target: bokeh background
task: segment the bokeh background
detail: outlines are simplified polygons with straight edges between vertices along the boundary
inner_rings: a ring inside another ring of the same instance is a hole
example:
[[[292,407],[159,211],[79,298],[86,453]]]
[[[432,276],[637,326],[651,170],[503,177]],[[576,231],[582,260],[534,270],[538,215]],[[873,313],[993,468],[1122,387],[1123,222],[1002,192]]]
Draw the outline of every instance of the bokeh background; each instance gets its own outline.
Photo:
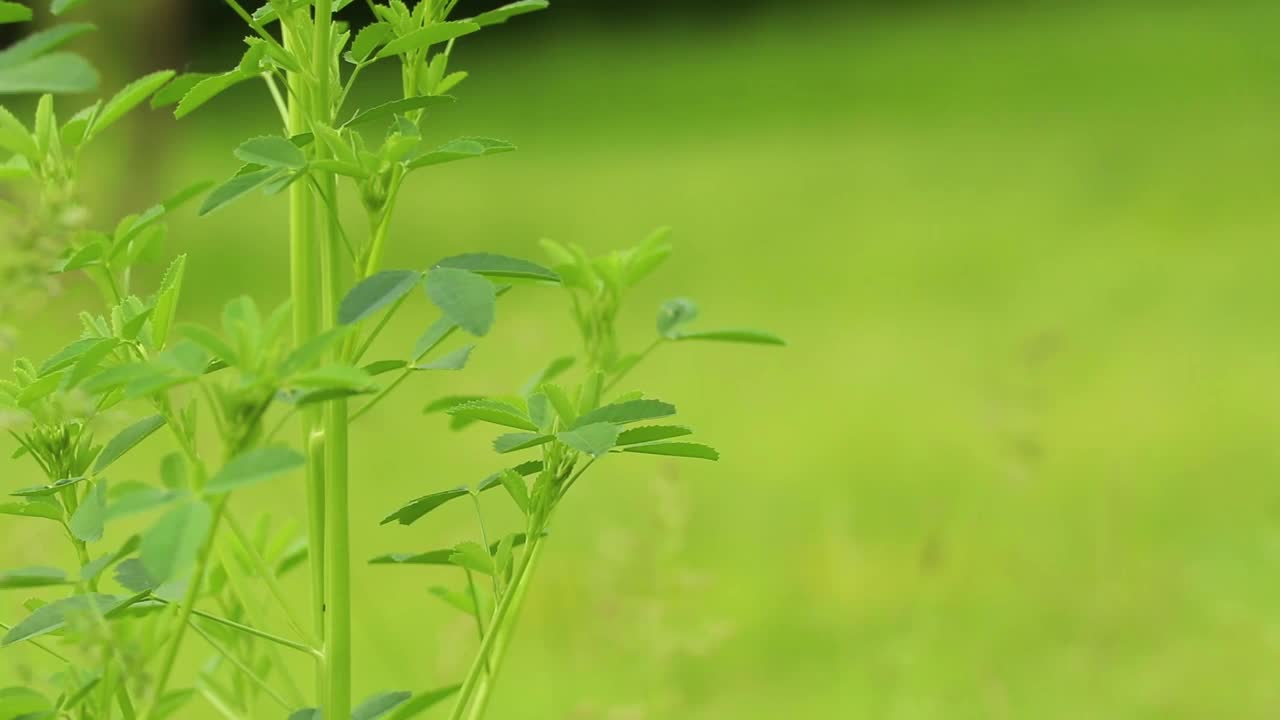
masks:
[[[522,151],[417,175],[398,216],[389,265],[415,266],[471,248],[535,257],[540,236],[580,243],[597,252],[628,245],[662,223],[676,227],[677,253],[626,308],[632,345],[649,339],[658,302],[680,294],[699,299],[708,325],[769,327],[790,339],[789,349],[712,346],[667,348],[634,378],[636,387],[678,403],[684,417],[725,454],[721,463],[615,462],[579,489],[560,518],[494,707],[494,717],[581,720],[852,718],[894,719],[1273,718],[1280,709],[1280,462],[1277,322],[1280,209],[1274,198],[1280,150],[1280,6],[1266,0],[1014,2],[557,2],[554,8],[460,42],[455,64],[473,74],[429,132],[442,141],[463,133],[512,139]],[[484,431],[453,435],[420,408],[444,392],[507,390],[574,342],[565,299],[547,290],[503,306],[498,327],[462,376],[420,381],[354,429],[355,557],[438,548],[474,531],[465,506],[409,528],[377,528],[378,519],[408,497],[477,480],[497,466]],[[93,156],[87,189],[106,224],[190,181],[234,172],[233,146],[274,128],[264,90],[246,85],[180,124],[160,112],[141,117]],[[426,593],[447,571],[357,566],[357,690],[432,687],[460,678],[473,642],[472,626]],[[284,204],[257,197],[204,220],[185,213],[174,227],[172,251],[190,254],[186,316],[212,319],[227,298],[247,292],[266,305],[287,297]],[[225,68],[241,32],[219,3],[102,3],[95,54],[112,89],[147,67]],[[76,334],[74,312],[92,293],[77,286],[32,311],[16,350],[40,358]],[[0,524],[5,566],[48,562],[42,530],[10,520]],[[287,481],[241,501],[242,512],[301,519]],[[384,347],[405,347],[432,318],[424,305],[400,317]],[[0,678],[10,680],[41,661],[20,647],[0,655]],[[29,469],[8,465],[5,487],[31,485]],[[148,478],[156,463],[142,452],[126,470]],[[0,617],[14,617],[21,597],[3,596]]]

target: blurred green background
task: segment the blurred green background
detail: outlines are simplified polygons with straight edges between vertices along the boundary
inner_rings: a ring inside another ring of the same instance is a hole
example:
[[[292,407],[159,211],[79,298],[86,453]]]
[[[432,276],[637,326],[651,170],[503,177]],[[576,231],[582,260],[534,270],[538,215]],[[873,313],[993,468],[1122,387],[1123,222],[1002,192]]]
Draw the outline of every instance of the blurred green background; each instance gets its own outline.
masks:
[[[1280,212],[1273,196],[1280,151],[1280,7],[1272,2],[1112,2],[757,5],[705,4],[696,15],[549,12],[512,22],[456,56],[472,76],[430,131],[437,140],[468,133],[514,140],[521,152],[417,175],[398,216],[389,266],[414,266],[474,248],[536,258],[538,237],[578,242],[597,252],[631,244],[662,223],[676,227],[677,254],[627,308],[631,345],[648,342],[658,302],[680,294],[699,299],[708,325],[769,327],[791,340],[787,350],[705,345],[667,348],[633,378],[635,387],[679,404],[682,416],[725,455],[717,465],[622,457],[579,489],[560,517],[494,706],[494,717],[581,720],[839,718],[1272,718],[1280,711],[1280,517],[1276,308]],[[498,466],[482,430],[453,435],[419,408],[441,393],[508,390],[574,342],[565,298],[551,291],[523,290],[463,375],[420,380],[354,429],[355,557],[438,548],[474,531],[465,506],[409,528],[377,528],[378,519],[409,497],[477,480]],[[88,190],[103,203],[103,224],[193,179],[230,175],[237,142],[274,129],[262,88],[244,87],[180,124],[154,112],[95,158]],[[447,571],[357,566],[357,693],[455,683],[470,658],[474,628],[426,593]],[[241,292],[273,305],[287,296],[283,201],[256,197],[231,211],[176,223],[173,250],[190,254],[185,313],[205,320]],[[17,349],[40,358],[76,335],[75,310],[92,292],[77,286],[32,314]],[[131,72],[111,33],[163,38],[166,27],[121,13],[105,21],[99,56],[117,81]],[[0,525],[6,566],[48,563],[44,529],[8,520]],[[241,513],[300,519],[296,479],[237,501]],[[194,31],[198,49],[156,45],[196,71],[220,68],[216,44]],[[402,315],[383,348],[405,348],[432,318],[425,303]],[[0,679],[11,680],[44,661],[21,647],[0,657]],[[6,487],[30,485],[37,476],[17,463],[5,469]],[[140,454],[126,469],[148,478],[157,457]],[[16,617],[20,596],[0,596],[0,619]]]

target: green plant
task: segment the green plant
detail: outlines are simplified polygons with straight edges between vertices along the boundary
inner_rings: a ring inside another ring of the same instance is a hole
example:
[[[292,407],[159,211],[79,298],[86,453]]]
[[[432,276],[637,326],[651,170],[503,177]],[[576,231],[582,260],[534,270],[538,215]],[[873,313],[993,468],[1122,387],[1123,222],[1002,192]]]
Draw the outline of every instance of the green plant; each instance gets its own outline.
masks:
[[[659,313],[656,339],[639,353],[623,353],[616,327],[625,292],[671,254],[664,230],[632,250],[591,259],[581,248],[546,242],[551,267],[486,252],[447,257],[422,270],[383,269],[392,220],[406,175],[434,165],[513,150],[508,142],[468,136],[433,147],[422,138],[430,114],[453,99],[446,94],[467,76],[448,67],[456,38],[548,6],[545,0],[523,0],[465,20],[449,20],[456,0],[368,3],[374,21],[357,30],[333,18],[351,0],[273,0],[251,13],[234,0],[225,1],[252,31],[238,66],[220,74],[157,72],[59,123],[51,94],[39,99],[33,129],[0,110],[0,146],[12,153],[4,179],[30,182],[32,200],[18,232],[20,248],[38,248],[14,274],[35,281],[43,268],[86,274],[102,292],[102,312],[82,314],[83,335],[41,364],[18,360],[14,380],[0,384],[0,420],[45,478],[0,512],[58,523],[75,554],[78,571],[30,567],[0,574],[0,589],[63,588],[71,593],[52,602],[28,602],[29,616],[6,630],[0,645],[28,642],[64,663],[54,699],[29,686],[0,691],[3,708],[22,707],[17,716],[155,720],[176,715],[196,695],[228,718],[252,715],[261,700],[296,718],[337,717],[404,719],[455,696],[452,718],[482,718],[553,517],[572,485],[608,453],[716,459],[714,449],[682,440],[691,431],[681,426],[643,423],[673,416],[674,406],[633,393],[616,394],[617,386],[636,365],[662,344],[695,340],[781,344],[776,337],[755,331],[697,332],[685,329],[698,313],[690,300],[671,301]],[[416,373],[463,369],[472,346],[444,353],[444,342],[460,332],[482,338],[494,325],[499,297],[512,290],[558,285],[568,290],[582,341],[580,379],[570,387],[556,383],[578,358],[559,357],[511,397],[447,398],[427,408],[448,412],[456,429],[478,421],[517,429],[494,440],[498,453],[536,452],[541,458],[502,469],[474,488],[432,493],[397,510],[384,521],[410,524],[445,502],[502,486],[523,513],[526,527],[490,542],[482,521],[480,539],[438,552],[376,559],[397,564],[441,564],[462,567],[467,587],[437,594],[473,615],[481,636],[475,661],[461,685],[418,693],[383,692],[352,706],[348,428]],[[207,188],[199,184],[102,232],[74,207],[81,151],[106,128],[146,100],[182,118],[237,83],[260,79],[280,115],[280,131],[246,140],[233,151],[243,167],[204,197],[200,214],[218,211],[251,192],[288,193],[292,299],[267,313],[247,296],[227,302],[217,329],[177,320],[187,260],[174,259],[152,293],[137,294],[136,267],[162,255],[167,216]],[[304,469],[306,532],[261,518],[251,528],[231,503],[237,490]],[[410,351],[389,359],[369,360],[384,327],[420,289],[440,314]],[[162,458],[155,483],[109,482],[115,462],[162,430],[177,448]],[[351,112],[347,100],[362,71],[379,60],[400,63],[400,98]],[[215,653],[188,687],[175,687],[188,634],[198,635]],[[305,564],[310,572],[309,614],[298,611],[279,578]],[[53,29],[25,41],[26,62],[38,64],[73,32]],[[67,62],[16,90],[79,87]],[[148,512],[156,516],[143,531],[112,545],[108,527]],[[314,659],[313,693],[289,674],[286,651]],[[344,191],[358,197],[367,233],[349,231],[340,200]],[[260,599],[264,593],[287,619],[289,633],[269,632]],[[140,409],[145,413],[103,442],[103,429]],[[29,19],[14,3],[0,3],[0,21]],[[56,635],[77,650],[76,662],[45,642]],[[281,439],[297,420],[301,451]],[[53,0],[55,13],[82,3]],[[487,594],[479,591],[476,574],[489,578]]]

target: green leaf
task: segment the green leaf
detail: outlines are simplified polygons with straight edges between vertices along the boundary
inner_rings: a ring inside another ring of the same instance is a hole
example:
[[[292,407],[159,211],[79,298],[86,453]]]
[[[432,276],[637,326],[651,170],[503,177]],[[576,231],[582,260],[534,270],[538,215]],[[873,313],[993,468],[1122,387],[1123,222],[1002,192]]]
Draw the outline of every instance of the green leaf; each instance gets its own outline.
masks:
[[[208,79],[217,76],[212,73],[184,73],[176,77],[152,96],[150,104],[153,109],[159,108],[179,103],[195,86]]]
[[[64,347],[49,358],[40,366],[38,373],[41,377],[51,373],[74,365],[82,355],[103,341],[103,338],[92,337],[77,340]]]
[[[279,446],[252,449],[235,457],[222,468],[205,487],[205,495],[215,495],[225,493],[238,488],[268,480],[301,467],[304,463],[303,456],[291,449]]]
[[[508,469],[503,471],[500,476],[502,484],[512,499],[523,513],[528,514],[530,507],[530,500],[527,487],[522,476],[513,470]]]
[[[376,56],[382,58],[401,54],[417,50],[480,30],[480,25],[473,23],[458,21],[452,22],[434,23],[399,37],[387,43]]]
[[[469,253],[446,258],[436,264],[434,268],[449,268],[466,271],[488,277],[543,280],[558,282],[560,277],[549,269],[528,261],[489,253]]]
[[[467,345],[427,363],[418,364],[414,366],[414,370],[441,370],[454,371],[463,369],[467,363],[471,354],[474,349],[475,345]]]
[[[453,322],[474,336],[485,336],[492,327],[496,316],[496,292],[492,283],[476,273],[461,269],[439,267],[431,269],[427,275],[427,293],[432,302]]]
[[[411,525],[422,517],[443,505],[455,499],[468,495],[469,491],[465,488],[456,488],[454,489],[433,493],[411,501],[384,518],[379,525],[385,525],[394,522],[398,522],[403,525]]]
[[[382,360],[372,362],[360,368],[365,371],[369,376],[374,377],[391,372],[405,369],[409,364],[403,360]]]
[[[33,689],[22,687],[7,687],[0,690],[0,720],[50,720],[57,717],[53,703]]]
[[[487,550],[477,543],[473,542],[465,542],[456,546],[450,557],[450,562],[454,565],[487,575],[493,575],[495,570],[491,556]]]
[[[12,628],[0,641],[0,646],[7,646],[54,632],[64,627],[69,617],[87,612],[94,608],[103,615],[107,615],[129,603],[131,598],[96,593],[92,594],[77,595],[52,602],[38,608],[32,614]]]
[[[104,107],[92,125],[86,140],[90,140],[108,127],[116,122],[127,113],[144,102],[174,77],[175,73],[169,69],[149,74],[131,83],[117,93]]]
[[[445,549],[421,553],[391,553],[375,557],[370,560],[368,564],[379,565],[391,564],[400,565],[430,565],[435,566],[452,565],[450,558],[455,550]]]
[[[626,452],[658,455],[716,460],[720,458],[719,452],[708,446],[696,443],[678,442],[657,442],[646,444],[629,446],[621,449]]]
[[[651,426],[643,426],[624,430],[618,437],[617,445],[621,446],[652,442],[690,435],[693,431],[689,428],[682,426],[672,426],[655,425]]]
[[[94,466],[94,474],[100,473],[117,460],[160,428],[167,423],[162,415],[156,414],[138,421],[121,431],[109,441],[103,450],[98,456]]]
[[[5,23],[26,22],[33,19],[33,14],[31,9],[20,3],[5,1],[0,3],[0,23]]]
[[[136,550],[140,544],[140,539],[139,535],[133,535],[119,548],[115,552],[106,554],[82,566],[80,570],[80,582],[88,582],[98,577],[105,569],[118,562]]]
[[[481,399],[454,406],[448,409],[448,413],[456,417],[462,417],[532,432],[540,430],[522,410],[511,404],[499,401],[487,399]]]
[[[459,684],[418,694],[395,710],[386,720],[410,720],[414,717],[449,698],[461,688]]]
[[[516,473],[522,477],[526,477],[541,472],[544,466],[541,460],[530,460],[510,468],[493,473],[476,486],[477,492],[484,492],[494,488],[500,486],[502,482],[502,475],[509,470]]]
[[[213,511],[206,503],[195,499],[169,509],[150,529],[143,533],[140,548],[140,557],[147,574],[157,585],[179,578],[195,564],[201,548],[207,539],[213,518]]]
[[[516,150],[516,146],[506,141],[480,137],[462,137],[450,141],[434,149],[412,157],[406,162],[408,169],[414,169],[442,164],[467,159],[509,152]],[[436,97],[449,97],[447,96],[432,96]]]
[[[32,33],[0,52],[0,68],[7,68],[49,53],[73,39],[96,29],[92,23],[66,23]]]
[[[39,162],[43,160],[31,131],[7,109],[0,105],[0,148],[22,155],[34,162]]]
[[[409,294],[422,278],[422,273],[408,270],[378,272],[362,281],[349,291],[341,302],[338,312],[338,322],[345,325],[353,324],[400,300]]]
[[[369,697],[352,710],[352,720],[376,720],[411,698],[413,693],[406,691],[385,692]]]
[[[671,339],[675,339],[679,328],[697,318],[699,310],[695,302],[687,298],[677,298],[664,303],[660,309],[656,323],[658,332],[661,336]]]
[[[236,365],[239,361],[238,353],[222,338],[210,329],[203,326],[191,324],[182,324],[176,327],[177,334],[200,347],[216,358],[220,359],[229,365]]]
[[[557,434],[557,439],[575,450],[597,457],[606,453],[615,446],[620,431],[619,427],[606,421],[577,426],[571,430],[561,432]]]
[[[45,93],[80,93],[94,89],[99,83],[99,74],[87,60],[78,54],[60,51],[51,53],[8,67],[0,68],[0,94]]]
[[[453,102],[454,97],[443,95],[435,96],[415,96],[387,102],[358,113],[339,128],[344,129],[357,126],[381,119],[389,118],[394,115],[401,114],[437,105]]]
[[[41,518],[61,522],[63,518],[62,507],[55,502],[30,501],[18,503],[0,503],[0,515],[6,515],[24,517]]]
[[[205,77],[195,84],[184,94],[175,111],[175,118],[181,119],[226,90],[240,83],[255,77],[254,73],[241,71],[237,69],[222,74]]]
[[[624,424],[674,415],[676,411],[675,406],[656,400],[633,400],[625,402],[610,404],[596,409],[582,415],[571,426],[575,428],[591,424],[604,422],[618,424]]]
[[[540,446],[554,439],[553,435],[547,435],[535,433],[508,433],[498,437],[492,442],[496,453],[503,454]]]
[[[77,539],[84,542],[97,542],[102,538],[106,513],[106,479],[98,479],[85,495],[76,511],[69,520],[68,527],[72,535]]]
[[[87,0],[52,0],[51,5],[51,12],[55,15],[61,15],[84,4]]]
[[[523,385],[521,394],[526,396],[538,390],[543,384],[551,381],[573,367],[576,361],[575,357],[571,355],[566,355],[554,359],[545,367],[533,376]]]
[[[550,5],[549,0],[517,0],[519,1],[485,12],[468,20],[482,27],[503,23],[512,17],[545,9]]]
[[[169,267],[162,280],[153,308],[151,319],[152,344],[157,348],[164,348],[175,315],[185,273],[186,254],[177,257]]]
[[[698,340],[779,346],[785,346],[786,342],[781,338],[773,334],[761,331],[749,330],[724,330],[722,331],[682,332],[675,335],[674,339],[681,341]]]
[[[301,149],[291,141],[281,136],[262,136],[249,139],[236,148],[234,155],[243,162],[270,168],[280,168],[299,170],[306,166],[306,158]]]
[[[213,190],[205,200],[200,209],[198,214],[203,216],[215,211],[236,200],[248,193],[265,185],[282,174],[282,169],[272,167],[254,170],[252,166],[247,166],[234,176]]]
[[[560,386],[554,383],[547,382],[541,385],[540,390],[550,401],[560,419],[562,426],[571,427],[576,420],[578,415],[576,407],[567,394]]]
[[[44,587],[66,585],[71,583],[64,571],[58,568],[46,567],[29,567],[0,572],[0,589],[24,589]]]
[[[375,22],[365,26],[357,34],[345,56],[348,61],[354,64],[363,64],[372,55],[374,51],[391,37],[393,30],[392,26],[385,22]]]

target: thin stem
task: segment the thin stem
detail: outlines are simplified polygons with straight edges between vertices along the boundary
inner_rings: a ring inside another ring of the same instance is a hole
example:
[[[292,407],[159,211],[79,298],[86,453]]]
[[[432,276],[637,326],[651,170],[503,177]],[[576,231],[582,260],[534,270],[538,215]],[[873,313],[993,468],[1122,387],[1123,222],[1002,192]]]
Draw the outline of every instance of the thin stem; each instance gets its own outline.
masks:
[[[353,364],[359,362],[362,357],[366,354],[376,339],[385,328],[391,319],[408,298],[408,294],[397,300],[384,314],[376,326],[370,332],[355,352],[351,356],[350,360]]]
[[[219,654],[227,660],[247,678],[261,689],[287,712],[295,709],[293,705],[282,697],[276,690],[227,648],[221,645],[218,641],[197,625],[192,624],[192,629],[198,634]]]
[[[450,720],[476,719],[481,716],[510,636],[511,628],[515,621],[524,598],[530,576],[540,557],[542,542],[540,538],[534,537],[529,543],[511,590],[504,597],[496,609],[494,619],[462,686]],[[476,705],[469,714],[467,709],[472,706],[473,698]],[[487,672],[485,667],[491,667],[493,672]]]
[[[613,388],[632,370],[650,355],[655,350],[665,342],[666,338],[659,337],[655,340],[628,366],[621,372],[605,384],[604,391],[607,391]]]
[[[280,92],[272,73],[263,73],[262,76],[268,88],[274,103],[280,116],[282,123],[288,128],[290,124],[289,119],[289,110],[284,98]]]
[[[368,412],[375,406],[388,396],[393,390],[413,374],[413,370],[406,370],[394,380],[383,388],[372,398],[351,415],[350,420],[353,423]]]
[[[320,651],[308,645],[282,637],[215,615],[199,610],[194,610],[193,615],[202,619],[217,623],[244,633],[273,643],[280,646],[302,652],[318,659],[322,657]],[[154,598],[165,604],[170,604],[163,600]]]
[[[478,493],[471,491],[470,496],[472,500],[478,524],[483,547],[486,552],[490,552],[490,546],[479,500]],[[493,595],[494,593],[495,603],[501,599],[501,594],[498,583],[498,574],[495,566],[495,571],[491,575]]]
[[[294,631],[305,638],[311,639],[286,599],[286,594],[281,587],[273,571],[267,566],[265,561],[250,540],[232,514],[228,512],[225,519],[234,537],[241,549],[248,557],[256,572],[261,575],[271,594],[284,613],[287,620]]]
[[[215,537],[227,504],[228,496],[224,496],[216,503],[211,525],[202,547],[198,561],[179,611],[177,626],[172,635],[168,649],[163,658],[159,676],[154,688],[152,697],[147,708],[140,716],[146,720],[151,720],[155,713],[160,700],[163,696],[175,665],[184,637],[186,628],[194,610],[194,604],[199,596],[212,552]]]

